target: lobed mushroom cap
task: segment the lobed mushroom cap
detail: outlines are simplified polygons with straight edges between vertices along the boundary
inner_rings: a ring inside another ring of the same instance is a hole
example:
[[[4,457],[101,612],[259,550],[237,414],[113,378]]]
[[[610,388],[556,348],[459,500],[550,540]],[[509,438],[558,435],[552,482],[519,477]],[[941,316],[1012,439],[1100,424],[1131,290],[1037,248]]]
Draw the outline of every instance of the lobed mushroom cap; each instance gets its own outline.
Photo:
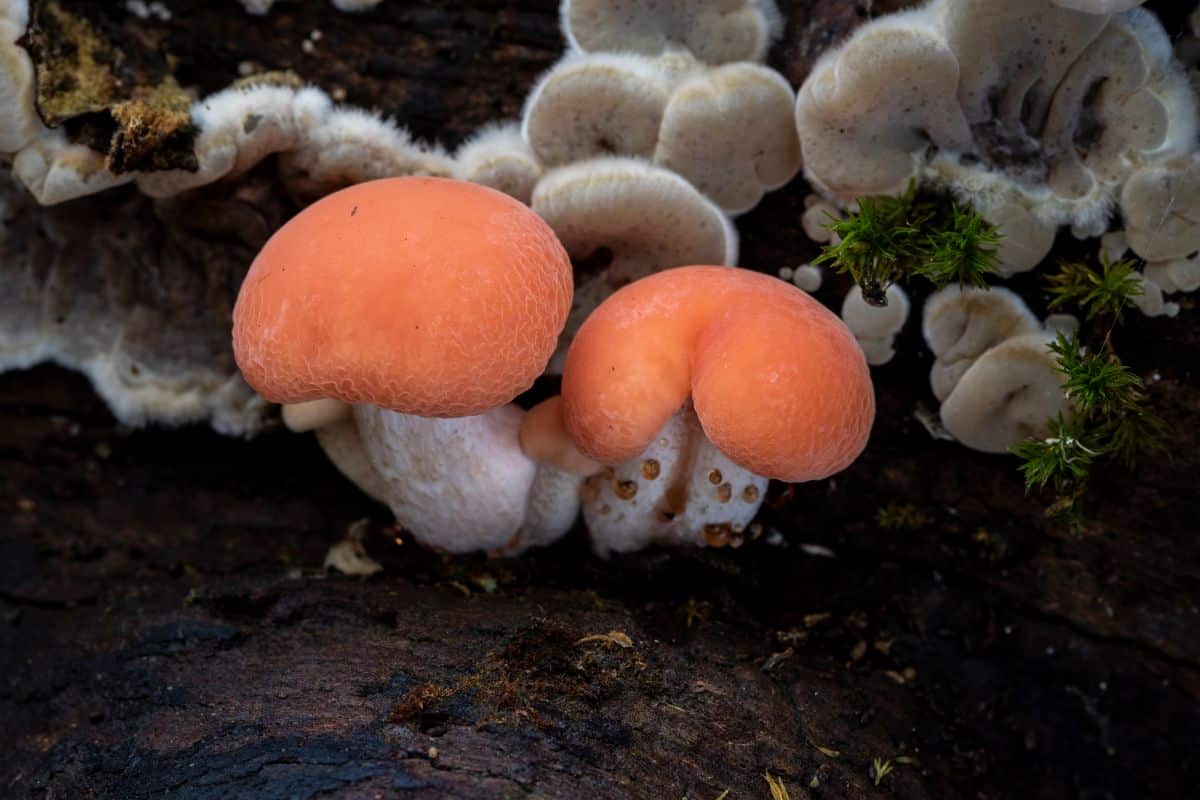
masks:
[[[406,177],[359,184],[323,198],[290,220],[268,241],[248,272],[234,311],[234,356],[248,382],[270,401],[292,403],[327,397],[350,403],[365,403],[409,414],[450,417],[472,415],[504,403],[531,385],[552,353],[570,305],[572,283],[569,258],[548,226],[520,202],[489,188],[450,179]]]
[[[568,354],[563,379],[564,414],[567,429],[583,453],[603,463],[619,464],[643,452],[670,418],[691,397],[705,435],[732,461],[760,475],[791,481],[817,480],[846,468],[864,449],[874,416],[874,397],[868,368],[855,339],[839,318],[804,292],[773,277],[740,269],[692,266],[661,272],[624,287],[602,304],[582,326]]]

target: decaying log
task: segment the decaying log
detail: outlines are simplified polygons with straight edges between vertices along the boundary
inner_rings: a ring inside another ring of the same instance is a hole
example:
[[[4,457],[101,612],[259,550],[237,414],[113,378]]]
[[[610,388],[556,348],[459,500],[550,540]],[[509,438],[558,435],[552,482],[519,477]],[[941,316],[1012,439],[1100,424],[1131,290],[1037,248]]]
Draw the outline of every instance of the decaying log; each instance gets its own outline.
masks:
[[[516,561],[445,559],[400,541],[386,514],[339,477],[310,438],[269,431],[251,441],[220,437],[206,428],[127,430],[117,425],[81,377],[48,366],[0,378],[0,797],[509,798],[767,798],[764,771],[783,778],[794,798],[1190,797],[1200,779],[1200,551],[1197,470],[1200,466],[1200,328],[1192,298],[1176,320],[1132,318],[1120,332],[1122,355],[1148,381],[1153,403],[1170,425],[1173,459],[1099,476],[1082,535],[1044,520],[1045,497],[1026,496],[1014,463],[931,438],[913,414],[928,398],[928,358],[911,326],[896,361],[875,373],[881,403],[877,429],[864,459],[832,481],[773,489],[762,518],[767,534],[737,550],[647,553],[603,562],[589,555],[581,530],[557,546]],[[357,104],[380,106],[422,136],[453,144],[484,121],[516,115],[527,87],[561,50],[553,0],[498,0],[469,4],[387,0],[369,16],[340,15],[325,2],[279,3],[267,18],[247,18],[238,4],[177,1],[171,22],[122,17],[119,33],[156,42],[176,57],[180,83],[214,91],[236,77],[241,62],[294,71]],[[768,270],[805,262],[814,253],[798,224],[805,189],[799,180],[741,219],[744,266]],[[816,53],[864,16],[854,2],[790,3],[788,33],[772,59],[796,83]],[[386,568],[368,579],[322,572],[327,549],[365,517],[368,552]],[[834,304],[848,285],[833,279],[818,296]],[[1031,277],[1016,287],[1036,302],[1039,284]],[[314,53],[300,47],[314,29],[323,31]],[[893,767],[876,781],[874,759]]]

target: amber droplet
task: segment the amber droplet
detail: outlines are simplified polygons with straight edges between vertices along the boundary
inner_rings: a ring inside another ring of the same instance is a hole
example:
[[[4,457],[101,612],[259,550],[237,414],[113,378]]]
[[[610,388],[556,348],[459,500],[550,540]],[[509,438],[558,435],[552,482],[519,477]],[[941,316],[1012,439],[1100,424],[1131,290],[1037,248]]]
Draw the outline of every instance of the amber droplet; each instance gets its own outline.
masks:
[[[723,474],[717,469],[712,469],[708,475],[708,479],[714,486],[723,482]]]
[[[603,515],[608,515],[611,511],[611,506],[607,504],[601,506],[598,510],[598,514]]]
[[[732,486],[728,483],[723,483],[717,487],[714,492],[717,500],[722,503],[726,503],[729,502],[732,496]]]
[[[638,494],[638,485],[635,481],[628,480],[624,481],[618,481],[615,486],[615,493],[619,499],[628,501],[633,499]]]
[[[613,467],[606,467],[602,473],[605,480],[613,480],[615,477],[615,471]]]
[[[760,493],[758,488],[754,484],[749,484],[743,489],[742,496],[743,500],[748,503],[753,503],[758,500]]]
[[[731,536],[731,529],[729,523],[712,523],[705,525],[703,531],[704,539],[708,546],[713,547],[723,547],[729,544]]]
[[[661,465],[659,461],[655,459],[647,459],[642,465],[642,475],[648,480],[654,480],[661,474]]]

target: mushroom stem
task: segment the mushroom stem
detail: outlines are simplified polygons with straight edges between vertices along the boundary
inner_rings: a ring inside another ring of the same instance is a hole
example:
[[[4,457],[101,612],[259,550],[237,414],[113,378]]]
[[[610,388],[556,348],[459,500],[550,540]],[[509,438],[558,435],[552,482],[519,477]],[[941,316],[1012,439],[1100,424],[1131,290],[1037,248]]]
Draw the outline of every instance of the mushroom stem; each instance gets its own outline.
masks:
[[[349,419],[351,415],[351,405],[338,400],[324,398],[305,402],[284,404],[282,408],[283,420],[288,429],[294,432],[306,432],[334,425]]]
[[[567,433],[563,419],[561,396],[555,396],[540,403],[529,410],[522,423],[519,438],[522,451],[530,458],[540,464],[550,465],[570,474],[584,477],[600,472],[604,465],[582,454]]]

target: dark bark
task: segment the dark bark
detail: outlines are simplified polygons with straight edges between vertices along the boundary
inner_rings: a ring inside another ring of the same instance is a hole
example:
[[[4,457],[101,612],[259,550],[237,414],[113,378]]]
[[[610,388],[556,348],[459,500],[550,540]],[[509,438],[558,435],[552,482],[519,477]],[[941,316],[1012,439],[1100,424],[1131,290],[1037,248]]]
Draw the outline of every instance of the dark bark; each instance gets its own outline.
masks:
[[[786,779],[793,798],[1169,798],[1191,796],[1200,777],[1200,543],[1197,539],[1200,395],[1193,372],[1200,350],[1194,298],[1176,320],[1133,319],[1118,333],[1121,353],[1149,383],[1153,403],[1170,424],[1173,459],[1103,473],[1089,498],[1087,530],[1076,536],[1043,520],[1044,497],[1025,496],[1014,462],[931,439],[912,414],[928,397],[928,358],[911,323],[896,362],[876,372],[880,417],[868,451],[854,467],[831,481],[773,489],[761,520],[784,544],[761,539],[738,550],[653,552],[603,562],[589,555],[581,530],[554,548],[514,561],[440,557],[395,540],[386,510],[367,501],[328,464],[311,438],[272,432],[246,443],[200,429],[127,431],[117,427],[82,379],[48,366],[0,379],[0,797],[529,797],[766,798],[765,769]],[[228,83],[245,59],[347,90],[348,102],[381,106],[422,135],[452,143],[486,120],[517,115],[525,90],[560,49],[552,0],[457,4],[388,1],[365,18],[336,14],[323,3],[282,3],[265,19],[248,18],[235,3],[175,3],[170,25],[126,21],[176,54],[181,81],[209,91]],[[744,265],[770,271],[812,256],[797,222],[805,189],[799,180],[741,220]],[[774,61],[797,83],[815,54],[859,18],[852,3],[816,2],[790,10],[789,32]],[[369,580],[320,574],[325,551],[360,517],[372,520],[368,549],[387,569]],[[881,528],[877,512],[911,505],[905,528]],[[316,27],[325,33],[316,55],[303,55],[299,43]],[[876,788],[869,771],[875,757],[896,767]],[[836,304],[846,284],[832,280],[819,297]],[[1038,281],[1026,278],[1016,288],[1038,303]],[[836,559],[809,555],[802,542],[830,548]]]

